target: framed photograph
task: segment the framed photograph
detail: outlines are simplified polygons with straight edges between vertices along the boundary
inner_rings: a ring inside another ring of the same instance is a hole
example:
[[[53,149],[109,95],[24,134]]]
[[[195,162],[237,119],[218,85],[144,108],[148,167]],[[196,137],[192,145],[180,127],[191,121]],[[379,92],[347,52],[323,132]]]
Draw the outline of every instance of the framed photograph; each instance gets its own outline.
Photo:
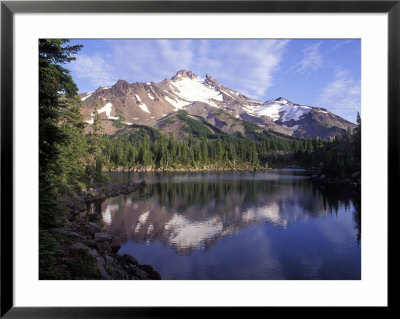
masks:
[[[398,1],[1,1],[1,317],[24,318],[188,317],[194,313],[225,315],[227,309],[246,313],[250,310],[267,311],[276,307],[299,311],[332,307],[377,307],[389,310],[389,212],[396,208],[394,191],[399,185],[399,135],[400,5]]]

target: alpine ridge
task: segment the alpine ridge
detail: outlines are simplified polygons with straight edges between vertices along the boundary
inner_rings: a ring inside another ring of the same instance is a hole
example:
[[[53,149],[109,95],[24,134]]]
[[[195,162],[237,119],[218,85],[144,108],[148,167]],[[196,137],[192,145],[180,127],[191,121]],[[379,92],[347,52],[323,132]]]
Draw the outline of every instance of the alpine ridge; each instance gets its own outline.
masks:
[[[80,94],[82,105],[82,113],[87,123],[92,124],[95,109],[99,115],[106,133],[113,134],[122,127],[136,124],[149,126],[167,133],[171,132],[180,139],[185,138],[181,131],[183,126],[178,124],[173,120],[180,111],[184,110],[191,119],[198,121],[204,120],[217,129],[231,135],[250,135],[246,128],[250,123],[256,131],[273,132],[299,138],[306,138],[319,137],[323,139],[329,139],[345,134],[347,130],[351,131],[357,126],[324,108],[296,104],[282,97],[272,100],[265,101],[257,99],[253,99],[220,84],[217,80],[208,74],[203,77],[199,76],[188,70],[179,70],[174,76],[157,83],[153,82],[141,83],[129,83],[123,80],[119,80],[111,87],[101,87],[94,91]]]

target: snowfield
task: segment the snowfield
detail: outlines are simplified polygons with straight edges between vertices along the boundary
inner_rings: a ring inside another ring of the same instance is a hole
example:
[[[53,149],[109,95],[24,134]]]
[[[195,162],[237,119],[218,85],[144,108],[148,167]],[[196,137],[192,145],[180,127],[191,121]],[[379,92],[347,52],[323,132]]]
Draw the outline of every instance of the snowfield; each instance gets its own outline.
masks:
[[[174,106],[175,110],[181,109],[185,106],[189,105],[190,103],[186,101],[181,100],[177,98],[177,101],[172,99],[167,96],[165,96],[165,100],[169,103]]]
[[[186,101],[194,102],[197,101],[206,103],[217,108],[221,107],[215,102],[219,101],[223,102],[223,94],[224,94],[234,99],[238,97],[238,93],[229,89],[219,90],[212,86],[204,84],[205,79],[198,76],[192,79],[178,75],[177,79],[174,80],[169,83],[169,88],[177,98],[173,99],[166,97],[165,98],[176,110],[184,108],[189,105]],[[248,105],[244,105],[243,107],[246,112],[254,116],[269,116],[274,122],[277,121],[286,122],[292,120],[298,121],[302,117],[310,112],[312,108],[308,106],[292,104],[285,99],[279,97],[279,99],[267,101],[263,101],[256,99],[248,99]],[[292,130],[296,130],[298,127],[293,126]]]
[[[206,103],[215,106],[217,105],[211,100],[223,101],[223,97],[221,93],[217,90],[208,86],[204,85],[204,78],[198,76],[198,77],[192,79],[184,77],[180,77],[176,80],[170,82],[170,88],[175,95],[184,100],[188,101],[193,102],[197,101]]]
[[[301,117],[309,113],[312,108],[308,106],[292,104],[284,99],[278,99],[274,100],[268,101],[261,105],[253,107],[249,106],[247,109],[250,114],[257,116],[266,116],[270,117],[274,121],[279,121],[284,122],[292,120],[298,121]]]

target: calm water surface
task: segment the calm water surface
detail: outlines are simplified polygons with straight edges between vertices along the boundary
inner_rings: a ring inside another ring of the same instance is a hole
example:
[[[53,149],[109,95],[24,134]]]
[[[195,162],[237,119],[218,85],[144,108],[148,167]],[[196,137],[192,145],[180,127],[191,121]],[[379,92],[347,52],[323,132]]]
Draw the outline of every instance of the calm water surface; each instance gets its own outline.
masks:
[[[122,243],[119,254],[132,254],[140,263],[152,265],[161,275],[163,279],[219,279],[230,280],[234,279],[259,280],[287,279],[291,280],[304,279],[361,279],[361,236],[360,193],[345,187],[318,187],[307,180],[305,171],[285,169],[272,172],[171,173],[150,173],[146,174],[132,173],[112,173],[112,179],[123,181],[147,181],[147,186],[142,190],[126,195],[117,196],[92,205],[90,212],[101,210],[104,224],[108,232],[121,239]]]

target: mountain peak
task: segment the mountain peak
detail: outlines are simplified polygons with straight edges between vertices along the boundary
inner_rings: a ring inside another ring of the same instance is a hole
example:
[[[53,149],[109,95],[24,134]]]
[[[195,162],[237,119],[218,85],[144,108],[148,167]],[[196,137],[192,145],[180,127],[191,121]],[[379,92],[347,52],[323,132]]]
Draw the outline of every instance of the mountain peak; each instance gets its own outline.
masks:
[[[208,74],[206,74],[206,80],[207,82],[216,83],[216,84],[218,83],[217,80]]]
[[[211,76],[208,74],[206,74],[206,79],[213,81],[215,81],[215,79]]]
[[[197,75],[193,73],[193,72],[189,70],[181,69],[170,79],[172,80],[176,80],[180,78],[188,78],[193,79],[197,77]]]
[[[129,86],[129,83],[127,81],[120,79],[114,84],[114,87],[121,88],[125,88]]]
[[[129,87],[129,83],[127,81],[119,79],[112,87],[111,90],[113,90],[113,92],[117,92],[114,94],[121,95],[125,94],[126,93]]]
[[[289,104],[293,105],[296,104],[292,102],[283,97],[280,97],[274,100],[277,102],[281,102],[283,104]]]

